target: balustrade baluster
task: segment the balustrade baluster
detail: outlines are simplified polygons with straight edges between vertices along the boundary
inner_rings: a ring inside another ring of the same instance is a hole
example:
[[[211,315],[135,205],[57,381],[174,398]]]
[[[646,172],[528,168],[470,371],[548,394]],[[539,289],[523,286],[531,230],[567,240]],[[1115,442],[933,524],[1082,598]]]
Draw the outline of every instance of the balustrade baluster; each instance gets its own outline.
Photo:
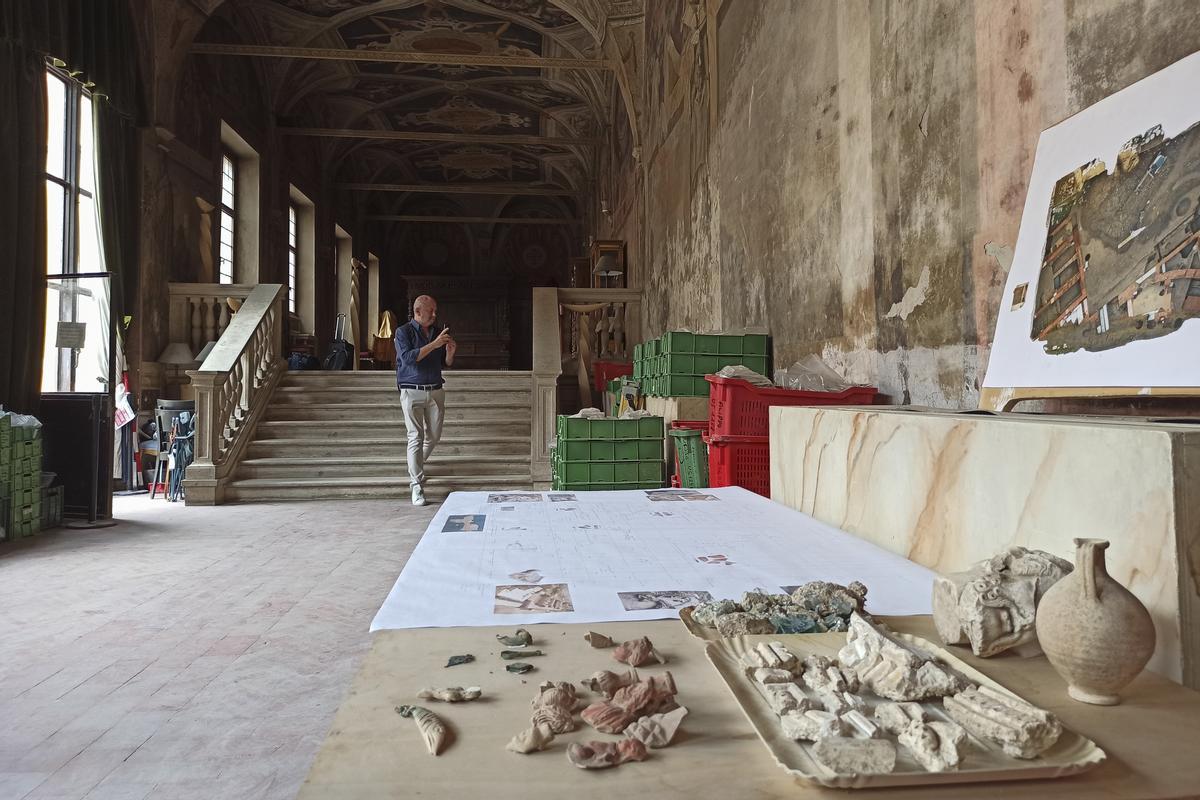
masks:
[[[199,351],[206,343],[201,340],[202,326],[202,317],[201,306],[204,299],[200,297],[188,296],[185,301],[190,312],[189,315],[190,321],[187,336],[185,340],[191,344],[194,353]]]

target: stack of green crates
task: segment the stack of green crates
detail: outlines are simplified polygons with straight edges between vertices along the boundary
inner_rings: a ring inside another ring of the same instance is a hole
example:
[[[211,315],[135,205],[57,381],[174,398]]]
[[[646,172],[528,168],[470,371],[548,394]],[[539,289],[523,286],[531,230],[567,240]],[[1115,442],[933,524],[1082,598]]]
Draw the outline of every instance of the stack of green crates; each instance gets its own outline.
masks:
[[[623,419],[607,418],[593,419],[559,416],[557,420],[556,443],[552,459],[554,491],[602,491],[662,488],[664,481],[664,422],[662,417],[645,417],[638,419]]]
[[[10,415],[2,415],[0,419],[0,498],[6,499],[6,513],[3,523],[6,539],[31,536],[40,532],[42,513],[41,500],[42,441],[40,428],[20,426],[12,426]]]
[[[643,394],[659,396],[709,396],[709,384],[703,376],[715,373],[727,366],[742,365],[760,374],[769,376],[768,336],[764,334],[697,334],[689,332],[667,332],[662,337],[634,346],[634,377],[640,381]]]

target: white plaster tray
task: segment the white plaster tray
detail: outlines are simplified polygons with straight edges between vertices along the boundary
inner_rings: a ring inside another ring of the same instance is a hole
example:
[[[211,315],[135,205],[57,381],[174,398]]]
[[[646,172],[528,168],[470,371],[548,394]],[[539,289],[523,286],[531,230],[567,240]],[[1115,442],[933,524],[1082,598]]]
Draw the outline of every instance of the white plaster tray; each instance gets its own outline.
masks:
[[[706,645],[706,654],[775,760],[800,783],[837,788],[867,788],[1055,778],[1083,772],[1103,762],[1107,754],[1091,740],[1066,728],[1054,746],[1037,758],[1026,760],[1010,757],[997,745],[968,734],[970,748],[965,750],[960,770],[937,773],[926,772],[901,745],[897,744],[896,768],[892,773],[875,775],[839,775],[821,764],[811,753],[812,744],[793,741],[783,735],[777,717],[751,679],[744,672],[741,657],[760,642],[779,641],[800,658],[817,653],[834,659],[847,638],[845,633],[743,636],[713,641]],[[946,665],[978,684],[985,685],[1014,696],[1012,692],[925,639],[892,632],[893,636],[935,656]],[[939,701],[921,703],[932,719],[950,720]],[[875,705],[883,701],[864,689],[863,695],[872,716]]]

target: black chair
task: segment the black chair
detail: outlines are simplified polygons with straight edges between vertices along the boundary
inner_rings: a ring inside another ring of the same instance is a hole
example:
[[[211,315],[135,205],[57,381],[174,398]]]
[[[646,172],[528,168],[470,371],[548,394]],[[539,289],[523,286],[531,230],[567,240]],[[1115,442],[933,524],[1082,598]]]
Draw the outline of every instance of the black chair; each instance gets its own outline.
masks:
[[[195,402],[191,400],[158,400],[155,409],[155,415],[159,448],[156,460],[153,479],[151,487],[151,499],[155,496],[157,487],[160,481],[160,469],[162,472],[164,485],[166,476],[165,470],[170,458],[170,434],[175,421],[181,413],[186,412],[195,413]]]

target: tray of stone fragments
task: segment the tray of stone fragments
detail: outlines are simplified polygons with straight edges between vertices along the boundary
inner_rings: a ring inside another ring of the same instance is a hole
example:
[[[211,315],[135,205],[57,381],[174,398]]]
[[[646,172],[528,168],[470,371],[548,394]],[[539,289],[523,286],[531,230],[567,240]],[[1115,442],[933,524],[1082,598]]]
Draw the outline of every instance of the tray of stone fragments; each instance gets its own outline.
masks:
[[[848,634],[757,635],[722,639],[706,645],[706,653],[775,760],[799,782],[839,788],[927,785],[1062,777],[1085,771],[1104,761],[1105,753],[1091,740],[1062,726],[1055,716],[1032,705],[925,639],[889,631],[855,615]]]

